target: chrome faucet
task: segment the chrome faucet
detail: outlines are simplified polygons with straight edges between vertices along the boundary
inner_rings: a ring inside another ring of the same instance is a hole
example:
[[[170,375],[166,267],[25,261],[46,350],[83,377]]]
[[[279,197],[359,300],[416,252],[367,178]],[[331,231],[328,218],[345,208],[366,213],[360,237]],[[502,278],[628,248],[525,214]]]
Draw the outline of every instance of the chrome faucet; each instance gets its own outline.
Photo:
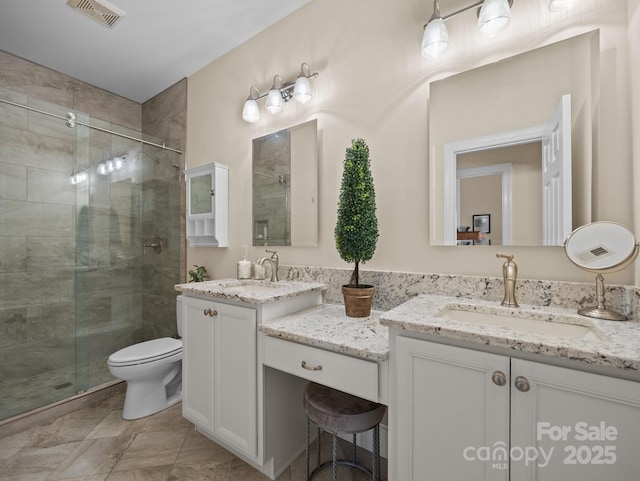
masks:
[[[266,252],[271,254],[270,258],[264,257],[257,260],[257,264],[264,265],[264,262],[269,262],[271,266],[271,282],[278,282],[279,280],[278,274],[279,260],[277,253],[277,251],[272,251],[267,249]]]
[[[513,260],[513,254],[496,253],[496,258],[504,258],[508,260],[503,265],[504,293],[504,297],[501,303],[501,305],[509,307],[520,307],[516,300],[515,295],[517,276],[517,265]]]

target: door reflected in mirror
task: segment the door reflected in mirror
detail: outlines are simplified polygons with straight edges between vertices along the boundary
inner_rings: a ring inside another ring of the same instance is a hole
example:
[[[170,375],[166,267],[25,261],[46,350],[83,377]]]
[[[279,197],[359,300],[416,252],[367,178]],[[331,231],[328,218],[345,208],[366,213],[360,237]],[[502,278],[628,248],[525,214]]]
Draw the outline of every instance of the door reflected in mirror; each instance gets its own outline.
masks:
[[[253,246],[317,246],[317,121],[313,120],[308,122],[255,139],[252,146],[253,170]]]

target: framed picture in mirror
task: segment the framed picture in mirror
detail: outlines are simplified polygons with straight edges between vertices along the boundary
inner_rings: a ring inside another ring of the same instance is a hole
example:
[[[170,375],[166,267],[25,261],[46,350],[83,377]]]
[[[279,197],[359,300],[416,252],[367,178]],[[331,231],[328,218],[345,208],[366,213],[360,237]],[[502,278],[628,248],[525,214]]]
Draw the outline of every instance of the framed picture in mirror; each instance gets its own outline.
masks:
[[[490,214],[481,214],[477,215],[473,215],[472,218],[473,227],[473,231],[486,233],[490,233]]]

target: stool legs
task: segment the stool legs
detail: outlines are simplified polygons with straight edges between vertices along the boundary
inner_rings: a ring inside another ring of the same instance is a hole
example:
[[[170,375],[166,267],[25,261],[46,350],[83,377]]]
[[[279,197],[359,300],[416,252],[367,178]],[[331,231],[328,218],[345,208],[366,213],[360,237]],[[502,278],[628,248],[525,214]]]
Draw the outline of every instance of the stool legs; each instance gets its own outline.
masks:
[[[372,457],[373,455],[373,460],[372,467],[373,465],[372,475],[373,481],[380,481],[380,447],[379,424],[374,427],[373,432],[373,450]]]
[[[357,453],[356,434],[353,433],[352,443],[353,451],[352,462],[337,460],[337,448],[338,438],[337,433],[331,433],[332,437],[332,458],[331,462],[332,468],[332,481],[337,481],[337,464],[346,464],[359,469],[370,474],[373,481],[380,481],[380,429],[379,424],[372,427],[373,435],[372,470],[370,471],[357,463]],[[310,481],[314,474],[322,468],[328,467],[329,462],[321,464],[321,438],[323,430],[318,427],[317,440],[317,454],[316,467],[312,473],[310,469],[310,420],[307,416],[306,421],[306,446],[305,450],[306,472],[306,481]]]
[[[357,464],[357,446],[356,433],[354,433],[352,437],[353,457],[353,464]]]
[[[318,427],[317,434],[317,453],[316,466],[320,466],[321,462],[321,445],[322,429]]]
[[[306,419],[306,447],[305,451],[306,465],[306,481],[309,481],[310,477],[309,476],[310,470],[309,455],[310,433],[310,421],[308,417]]]
[[[337,479],[337,435],[334,433],[332,433],[332,481],[336,481]]]

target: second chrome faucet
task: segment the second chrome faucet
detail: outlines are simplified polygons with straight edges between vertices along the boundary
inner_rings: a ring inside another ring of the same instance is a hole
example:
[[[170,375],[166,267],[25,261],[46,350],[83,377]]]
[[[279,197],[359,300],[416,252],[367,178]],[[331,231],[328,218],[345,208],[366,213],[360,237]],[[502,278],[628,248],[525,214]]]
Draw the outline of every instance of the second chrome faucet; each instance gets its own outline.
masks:
[[[496,258],[504,258],[507,260],[503,265],[504,295],[501,305],[509,307],[519,307],[515,296],[517,276],[517,265],[513,260],[513,254],[496,253]]]
[[[269,258],[265,257],[259,258],[256,263],[259,265],[264,265],[264,262],[268,262],[271,266],[271,282],[279,282],[278,272],[279,264],[279,259],[276,251],[268,250],[267,248],[266,252],[273,254]]]

